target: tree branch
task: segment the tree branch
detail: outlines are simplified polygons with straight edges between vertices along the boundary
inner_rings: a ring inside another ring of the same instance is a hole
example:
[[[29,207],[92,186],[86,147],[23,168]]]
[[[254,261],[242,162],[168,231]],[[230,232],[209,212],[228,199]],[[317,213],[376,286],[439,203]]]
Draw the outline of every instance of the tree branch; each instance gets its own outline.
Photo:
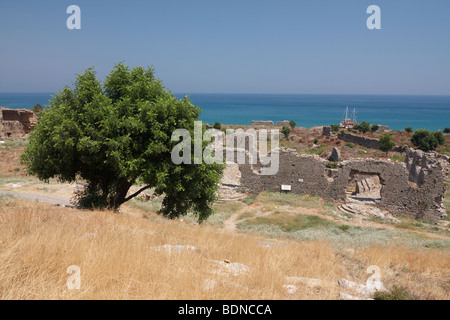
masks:
[[[149,185],[145,186],[140,189],[128,197],[124,199],[124,202],[126,202],[135,197],[145,190],[151,188],[151,187],[152,186]]]

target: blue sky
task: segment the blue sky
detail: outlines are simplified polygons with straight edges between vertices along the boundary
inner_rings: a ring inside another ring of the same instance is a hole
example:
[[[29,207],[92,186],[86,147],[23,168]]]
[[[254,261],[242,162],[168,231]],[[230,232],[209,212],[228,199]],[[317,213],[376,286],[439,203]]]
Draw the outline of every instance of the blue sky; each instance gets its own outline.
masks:
[[[76,74],[91,66],[95,66],[99,77],[103,78],[120,59],[130,66],[153,66],[167,88],[174,92],[199,93],[271,93],[342,94],[439,94],[450,95],[450,0],[341,0],[232,0],[222,1],[214,0],[104,1],[64,0],[44,1],[18,0],[0,2],[0,92],[55,92],[63,86],[72,84]],[[81,30],[66,29],[67,7],[73,3],[81,8]],[[381,8],[381,30],[370,30],[366,28],[367,7],[374,4]]]

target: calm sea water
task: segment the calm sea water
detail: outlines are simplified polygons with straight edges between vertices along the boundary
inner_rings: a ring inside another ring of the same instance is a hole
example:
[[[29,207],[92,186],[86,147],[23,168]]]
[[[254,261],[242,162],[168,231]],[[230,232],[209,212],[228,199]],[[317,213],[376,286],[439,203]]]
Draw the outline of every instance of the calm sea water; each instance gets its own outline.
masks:
[[[294,120],[298,126],[308,127],[340,123],[347,105],[350,110],[356,109],[358,122],[364,121],[386,125],[396,130],[401,130],[410,125],[414,129],[425,128],[431,130],[443,129],[450,126],[450,96],[412,96],[390,95],[315,95],[293,94],[189,94],[177,93],[178,98],[188,95],[193,103],[203,109],[200,119],[205,122],[210,123],[218,122],[226,124],[250,125],[252,120],[270,120],[274,121],[287,120]],[[52,94],[48,93],[0,93],[0,106],[11,108],[31,108],[36,102],[46,106]]]

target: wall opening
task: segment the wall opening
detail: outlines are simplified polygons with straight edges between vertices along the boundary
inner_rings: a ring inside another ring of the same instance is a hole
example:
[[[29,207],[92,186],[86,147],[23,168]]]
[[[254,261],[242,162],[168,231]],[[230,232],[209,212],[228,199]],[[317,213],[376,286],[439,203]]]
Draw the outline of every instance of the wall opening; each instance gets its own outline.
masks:
[[[381,201],[381,192],[383,185],[381,180],[379,174],[375,173],[356,171],[357,170],[351,170],[348,180],[347,189],[346,187],[347,198],[349,198],[357,201],[370,202],[376,203]]]

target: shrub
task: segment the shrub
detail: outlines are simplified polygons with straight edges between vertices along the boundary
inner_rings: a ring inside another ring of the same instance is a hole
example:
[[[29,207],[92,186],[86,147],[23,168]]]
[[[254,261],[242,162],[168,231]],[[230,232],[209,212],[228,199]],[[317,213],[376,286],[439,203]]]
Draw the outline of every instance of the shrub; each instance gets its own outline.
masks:
[[[371,131],[374,132],[378,131],[379,129],[379,125],[377,124],[375,124],[371,126]]]
[[[444,130],[444,133],[450,133],[450,127],[446,127]]]
[[[381,150],[387,152],[393,149],[394,145],[395,145],[392,139],[390,134],[385,134],[381,136],[378,142],[379,142],[380,151]]]
[[[413,145],[424,151],[428,151],[433,150],[439,145],[445,143],[445,139],[441,131],[436,131],[432,133],[425,129],[419,129],[414,132],[414,133],[411,138],[411,143],[412,141]]]
[[[289,124],[292,129],[296,126],[296,124],[294,120],[290,120]]]
[[[356,147],[355,146],[354,144],[350,143],[346,143],[345,146],[352,148]]]
[[[281,131],[283,135],[284,135],[287,139],[290,133],[290,128],[286,126],[283,126],[282,130]]]
[[[35,104],[35,105],[31,107],[31,112],[32,110],[35,114],[38,119],[43,111],[43,107],[39,104]]]
[[[314,144],[316,144],[320,141],[319,140],[318,138],[314,138]]]
[[[221,130],[222,127],[220,123],[219,122],[215,122],[213,126],[213,128],[218,129],[216,130]]]
[[[413,131],[412,127],[409,126],[404,129],[406,131],[404,132],[412,133]]]
[[[372,129],[371,128],[370,124],[367,122],[364,121],[359,124],[353,127],[355,129],[363,133],[365,133]]]
[[[394,285],[391,291],[387,292],[385,292],[379,291],[374,294],[374,300],[416,300],[416,298],[410,293],[405,289],[397,286],[398,285]]]
[[[338,162],[337,162],[330,161],[326,163],[326,167],[332,169],[337,169],[339,166]]]
[[[445,138],[442,132],[440,131],[436,131],[432,133],[432,134],[437,141],[439,145],[444,145],[445,143]]]
[[[332,124],[331,126],[330,124],[331,129],[333,132],[337,132],[339,130],[340,126],[336,124]]]

